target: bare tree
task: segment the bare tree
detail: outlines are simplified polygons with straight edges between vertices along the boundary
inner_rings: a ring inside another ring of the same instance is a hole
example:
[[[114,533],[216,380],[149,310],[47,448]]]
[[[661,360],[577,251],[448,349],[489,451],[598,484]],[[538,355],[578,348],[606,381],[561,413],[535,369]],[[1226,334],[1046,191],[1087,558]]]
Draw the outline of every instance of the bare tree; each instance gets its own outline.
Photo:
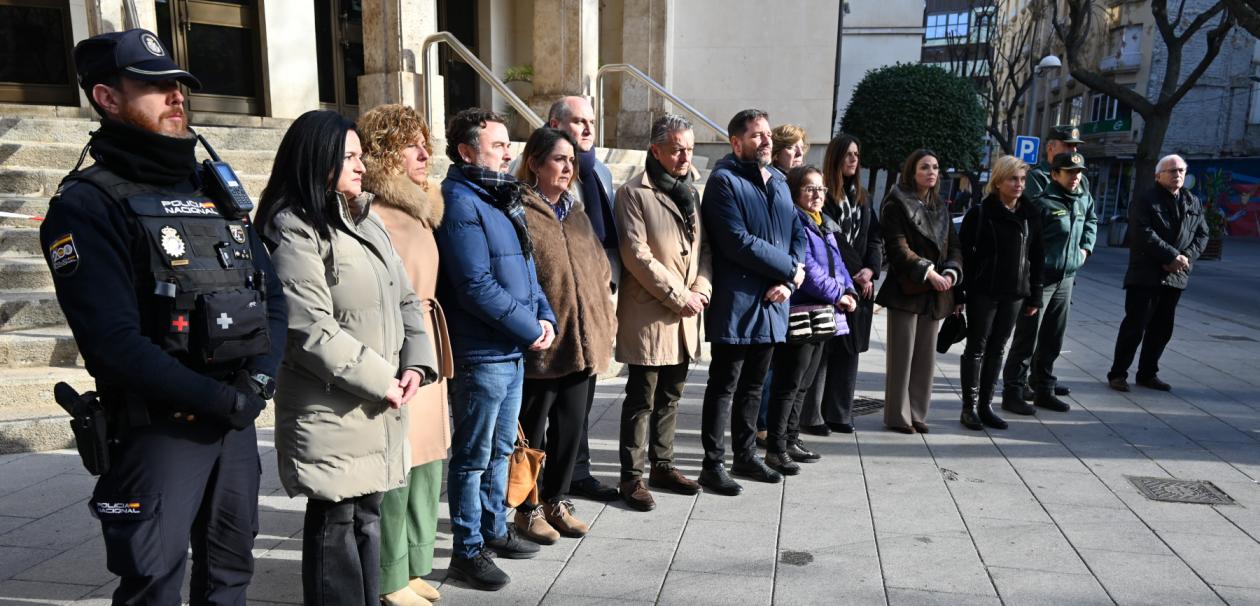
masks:
[[[1258,38],[1260,38],[1260,0],[1224,0],[1224,4],[1235,18],[1239,26],[1245,29]]]
[[[1007,154],[1013,153],[1013,144],[1017,131],[1015,115],[1032,83],[1033,63],[1038,55],[1035,45],[1037,28],[1043,21],[1043,14],[1050,0],[972,0],[967,9],[973,14],[984,13],[990,16],[973,24],[967,35],[949,33],[945,53],[951,73],[968,78],[974,83],[987,113],[986,130],[996,144]],[[1019,14],[1007,22],[998,21],[1002,16],[1009,15],[1020,5]]]
[[[1037,31],[1049,0],[1030,0],[1022,10],[1024,14],[1008,23],[995,26],[995,37],[982,94],[986,98],[990,111],[987,130],[1006,154],[1013,154],[1013,144],[1016,134],[1015,115],[1030,87],[1034,77],[1033,65],[1038,55],[1035,45]],[[998,4],[998,15],[1008,14],[1008,5],[1019,0],[1004,0]]]
[[[1153,175],[1174,108],[1194,86],[1217,56],[1234,22],[1234,16],[1225,10],[1224,0],[1220,0],[1192,19],[1187,20],[1184,15],[1187,0],[1181,0],[1174,14],[1169,15],[1168,0],[1151,0],[1151,8],[1157,30],[1167,50],[1163,78],[1155,98],[1151,99],[1102,75],[1087,55],[1086,42],[1098,16],[1097,0],[1067,0],[1067,23],[1063,22],[1056,12],[1051,19],[1056,35],[1064,44],[1071,76],[1091,89],[1119,100],[1141,115],[1145,123],[1136,153],[1135,175]],[[1214,20],[1215,24],[1206,33],[1206,52],[1186,77],[1182,78],[1182,59],[1185,45]]]

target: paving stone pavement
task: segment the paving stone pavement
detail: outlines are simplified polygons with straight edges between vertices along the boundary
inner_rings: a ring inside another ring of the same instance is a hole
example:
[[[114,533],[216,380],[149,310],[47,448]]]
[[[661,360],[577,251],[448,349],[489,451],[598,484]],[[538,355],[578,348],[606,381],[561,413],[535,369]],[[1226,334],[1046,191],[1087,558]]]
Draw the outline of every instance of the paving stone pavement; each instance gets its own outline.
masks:
[[[1231,241],[1225,261],[1200,264],[1179,310],[1176,334],[1163,360],[1162,376],[1175,386],[1171,394],[1136,388],[1124,395],[1103,384],[1124,300],[1119,284],[1126,256],[1120,249],[1100,249],[1080,277],[1058,375],[1071,389],[1072,412],[1014,417],[1008,431],[970,432],[958,425],[958,346],[939,359],[930,434],[907,436],[882,431],[880,414],[857,417],[858,433],[808,440],[825,457],[779,485],[747,482],[742,497],[657,495],[658,508],[649,514],[579,499],[577,515],[592,524],[589,536],[544,547],[537,560],[499,561],[515,580],[503,592],[485,593],[443,583],[450,541],[445,514],[434,574],[448,604],[1037,604],[1260,604],[1260,314],[1256,310],[1260,243]],[[93,483],[71,451],[0,456],[0,604],[106,604],[115,582],[107,571],[98,527],[84,506]],[[302,501],[286,497],[278,483],[270,429],[259,442],[264,464],[252,604],[300,603]],[[617,478],[616,436],[623,379],[601,381],[590,425],[595,472],[607,483]],[[1210,480],[1239,503],[1230,507],[1149,502],[1128,482],[1128,475]],[[693,477],[700,467],[699,423],[705,371],[702,363],[689,378],[679,424],[677,455],[680,468]],[[874,347],[861,361],[859,395],[883,397],[883,320],[877,318]]]

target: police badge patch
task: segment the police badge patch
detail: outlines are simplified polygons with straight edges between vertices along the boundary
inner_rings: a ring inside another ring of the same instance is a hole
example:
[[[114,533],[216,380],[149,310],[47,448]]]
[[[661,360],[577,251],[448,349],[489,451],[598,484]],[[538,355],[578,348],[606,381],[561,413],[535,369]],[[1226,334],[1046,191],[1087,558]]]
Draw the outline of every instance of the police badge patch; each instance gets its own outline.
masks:
[[[165,52],[162,46],[158,40],[153,34],[146,32],[141,37],[142,42],[148,52],[155,56],[164,56]]]
[[[231,236],[234,241],[239,244],[244,244],[246,241],[246,235],[243,225],[231,224],[228,227]]]
[[[186,251],[186,245],[179,233],[174,227],[168,226],[164,226],[160,229],[161,243],[161,247],[168,257],[175,259],[185,256]]]
[[[68,233],[55,239],[49,247],[49,263],[54,273],[61,276],[68,276],[74,274],[79,265],[79,255],[72,234]]]

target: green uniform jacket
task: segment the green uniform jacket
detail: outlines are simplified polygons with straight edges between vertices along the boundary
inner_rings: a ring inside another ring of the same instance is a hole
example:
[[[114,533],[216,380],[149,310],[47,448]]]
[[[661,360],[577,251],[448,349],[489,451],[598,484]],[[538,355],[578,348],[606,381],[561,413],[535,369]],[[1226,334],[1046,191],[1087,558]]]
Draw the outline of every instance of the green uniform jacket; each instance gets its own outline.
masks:
[[[1085,260],[1085,251],[1092,254],[1097,234],[1097,219],[1091,194],[1083,184],[1074,192],[1068,192],[1052,180],[1034,201],[1041,214],[1042,235],[1045,258],[1042,277],[1046,285],[1074,276]]]

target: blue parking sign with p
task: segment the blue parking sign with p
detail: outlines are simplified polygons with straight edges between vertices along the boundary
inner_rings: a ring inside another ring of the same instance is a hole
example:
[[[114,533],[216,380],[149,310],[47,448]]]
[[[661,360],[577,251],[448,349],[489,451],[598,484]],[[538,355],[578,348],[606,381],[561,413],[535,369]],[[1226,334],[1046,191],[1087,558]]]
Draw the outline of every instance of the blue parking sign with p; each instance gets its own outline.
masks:
[[[1030,136],[1017,136],[1015,143],[1015,155],[1024,162],[1030,165],[1036,165],[1039,161],[1038,153],[1039,149],[1039,138]]]

